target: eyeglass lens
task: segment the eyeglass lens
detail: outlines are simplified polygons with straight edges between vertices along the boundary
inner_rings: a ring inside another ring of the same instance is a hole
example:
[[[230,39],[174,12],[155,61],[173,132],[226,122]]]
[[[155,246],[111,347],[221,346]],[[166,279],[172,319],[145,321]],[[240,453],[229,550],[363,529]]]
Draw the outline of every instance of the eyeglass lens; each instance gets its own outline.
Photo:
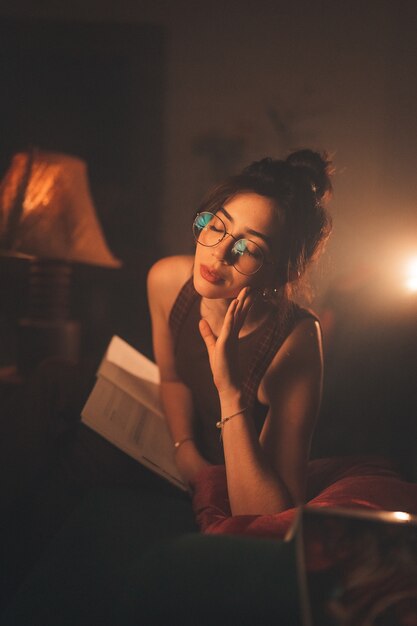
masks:
[[[228,235],[232,236],[227,231],[224,222],[216,215],[209,212],[201,212],[195,219],[193,225],[194,236],[197,243],[207,247],[212,247],[217,245]],[[262,249],[255,243],[248,239],[243,238],[236,240],[231,250],[232,260],[233,266],[240,272],[244,274],[249,275],[256,273],[261,267],[263,263],[264,257]]]

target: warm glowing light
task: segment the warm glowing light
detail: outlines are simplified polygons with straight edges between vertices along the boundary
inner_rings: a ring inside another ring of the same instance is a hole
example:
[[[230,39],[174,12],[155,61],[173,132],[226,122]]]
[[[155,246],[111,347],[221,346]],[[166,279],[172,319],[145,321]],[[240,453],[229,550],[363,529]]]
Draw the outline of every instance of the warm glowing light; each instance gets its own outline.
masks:
[[[417,277],[415,278],[411,278],[406,281],[406,288],[410,291],[417,291]]]
[[[415,276],[417,276],[417,256],[409,261],[409,272]]]
[[[414,259],[409,260],[407,267],[406,274],[405,286],[407,290],[413,292],[417,292],[417,257],[412,258]]]
[[[397,511],[392,513],[395,518],[402,521],[407,521],[411,519],[411,517],[408,513],[400,511]]]

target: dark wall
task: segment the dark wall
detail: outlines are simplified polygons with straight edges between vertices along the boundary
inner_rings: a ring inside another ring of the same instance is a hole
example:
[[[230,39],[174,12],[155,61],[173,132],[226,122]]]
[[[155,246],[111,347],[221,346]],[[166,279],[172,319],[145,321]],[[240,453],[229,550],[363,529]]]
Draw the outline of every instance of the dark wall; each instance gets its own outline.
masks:
[[[0,82],[4,97],[0,97],[0,173],[4,174],[14,153],[32,146],[79,156],[87,162],[92,193],[98,216],[111,249],[124,262],[121,270],[109,272],[92,268],[78,268],[78,288],[75,292],[75,313],[85,318],[89,335],[97,333],[99,347],[108,336],[116,332],[149,351],[150,340],[145,288],[146,272],[152,261],[160,256],[156,234],[160,219],[164,164],[165,40],[164,27],[150,24],[131,24],[2,18],[0,22]]]

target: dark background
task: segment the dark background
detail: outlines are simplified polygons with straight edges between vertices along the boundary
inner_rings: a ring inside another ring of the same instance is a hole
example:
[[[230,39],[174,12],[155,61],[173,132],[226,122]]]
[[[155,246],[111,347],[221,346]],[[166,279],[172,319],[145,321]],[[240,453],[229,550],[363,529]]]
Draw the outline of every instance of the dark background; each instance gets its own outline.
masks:
[[[75,265],[73,315],[84,318],[84,349],[96,349],[98,359],[110,336],[117,332],[133,343],[142,344],[145,351],[150,352],[145,286],[146,272],[152,262],[161,255],[156,235],[161,207],[163,157],[165,65],[164,32],[159,25],[112,24],[72,21],[34,20],[5,18],[0,21],[0,80],[5,96],[0,99],[0,135],[3,141],[0,156],[0,172],[4,174],[14,153],[32,146],[79,156],[87,163],[90,186],[98,216],[112,250],[123,263],[122,270],[113,272],[81,265]],[[24,313],[24,302],[20,301],[20,312]]]

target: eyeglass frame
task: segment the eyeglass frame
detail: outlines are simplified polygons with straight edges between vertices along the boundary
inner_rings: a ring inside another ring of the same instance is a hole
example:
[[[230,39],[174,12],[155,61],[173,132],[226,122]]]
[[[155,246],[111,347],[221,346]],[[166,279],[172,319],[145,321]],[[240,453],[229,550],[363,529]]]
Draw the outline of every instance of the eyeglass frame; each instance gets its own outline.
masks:
[[[224,240],[226,236],[230,236],[235,242],[232,247],[232,250],[239,241],[249,241],[257,247],[260,251],[262,255],[262,262],[258,269],[253,272],[249,274],[243,272],[236,267],[234,263],[231,265],[241,274],[247,276],[252,276],[259,272],[264,265],[275,265],[275,262],[271,260],[267,261],[265,257],[265,254],[261,246],[252,240],[245,237],[241,237],[237,238],[231,233],[227,231],[226,225],[222,219],[217,214],[210,211],[202,211],[196,213],[193,222],[193,233],[196,243],[208,248],[212,248],[217,246]],[[224,233],[217,243],[210,245],[204,244],[199,241],[196,237],[194,231],[194,226],[197,218],[204,213],[207,213],[218,219],[222,224],[224,229]]]

